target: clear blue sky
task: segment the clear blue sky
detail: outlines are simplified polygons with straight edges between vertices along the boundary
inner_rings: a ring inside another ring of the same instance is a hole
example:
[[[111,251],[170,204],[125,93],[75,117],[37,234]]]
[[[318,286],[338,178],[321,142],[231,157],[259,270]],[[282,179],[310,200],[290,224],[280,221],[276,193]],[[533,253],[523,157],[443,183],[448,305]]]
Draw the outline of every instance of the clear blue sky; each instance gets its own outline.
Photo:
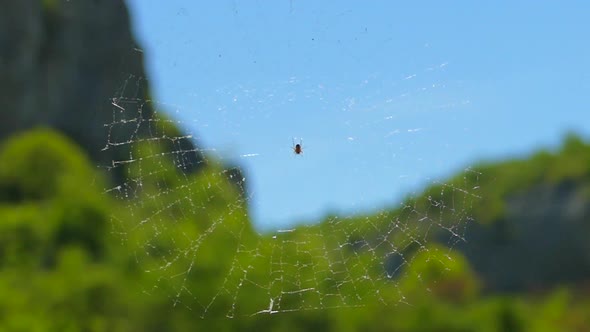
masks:
[[[295,222],[316,220],[330,211],[346,214],[374,210],[399,203],[402,196],[436,179],[479,161],[531,153],[535,148],[555,146],[567,130],[574,130],[588,137],[590,127],[590,1],[510,1],[496,2],[468,1],[308,1],[287,0],[265,1],[183,1],[129,0],[134,30],[145,54],[154,97],[194,135],[205,148],[214,149],[213,155],[243,167],[252,196],[252,216],[259,227],[283,228]],[[304,154],[296,157],[291,151],[292,137],[303,137]]]

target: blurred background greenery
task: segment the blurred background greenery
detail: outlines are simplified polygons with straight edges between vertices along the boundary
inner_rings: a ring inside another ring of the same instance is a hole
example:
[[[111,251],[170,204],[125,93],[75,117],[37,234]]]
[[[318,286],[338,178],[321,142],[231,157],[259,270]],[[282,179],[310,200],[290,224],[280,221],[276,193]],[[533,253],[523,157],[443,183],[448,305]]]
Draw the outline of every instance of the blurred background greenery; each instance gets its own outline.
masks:
[[[128,76],[145,77],[141,53],[133,51],[134,41],[123,2],[112,1],[99,6],[79,2],[64,8],[58,1],[29,1],[1,3],[0,21],[7,37],[2,41],[0,139],[0,331],[185,331],[189,330],[474,331],[590,331],[590,143],[573,133],[566,136],[560,149],[538,151],[521,159],[492,163],[482,163],[377,214],[333,217],[283,233],[258,234],[248,216],[247,195],[240,170],[204,154],[173,122],[147,104],[128,100],[149,100],[148,82]],[[119,99],[128,101],[119,111]],[[475,196],[467,189],[480,187]]]

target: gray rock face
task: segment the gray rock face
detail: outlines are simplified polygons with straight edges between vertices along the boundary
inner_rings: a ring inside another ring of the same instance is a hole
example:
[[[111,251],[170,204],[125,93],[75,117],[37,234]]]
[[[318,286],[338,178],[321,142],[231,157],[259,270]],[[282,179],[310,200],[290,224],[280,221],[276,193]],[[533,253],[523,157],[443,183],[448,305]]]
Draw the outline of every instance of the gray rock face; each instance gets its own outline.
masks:
[[[507,211],[505,217],[491,225],[471,224],[468,230],[468,242],[458,246],[484,281],[486,289],[495,291],[510,292],[529,290],[544,290],[557,284],[580,283],[585,282],[590,274],[590,241],[586,238],[590,231],[588,197],[586,192],[587,184],[566,181],[556,185],[537,185],[522,192],[506,198]]]
[[[123,0],[87,1],[46,0],[0,0],[0,133],[0,140],[19,131],[39,126],[46,126],[60,130],[80,144],[97,164],[107,166],[116,161],[129,159],[130,142],[143,135],[164,135],[165,132],[154,133],[154,121],[158,120],[149,99],[149,89],[144,68],[143,54],[132,36],[127,8]],[[185,169],[191,171],[202,165],[203,157],[190,139],[180,138],[164,142],[168,148],[184,151],[178,155]],[[161,125],[160,130],[173,130],[169,137],[180,136],[180,131]]]

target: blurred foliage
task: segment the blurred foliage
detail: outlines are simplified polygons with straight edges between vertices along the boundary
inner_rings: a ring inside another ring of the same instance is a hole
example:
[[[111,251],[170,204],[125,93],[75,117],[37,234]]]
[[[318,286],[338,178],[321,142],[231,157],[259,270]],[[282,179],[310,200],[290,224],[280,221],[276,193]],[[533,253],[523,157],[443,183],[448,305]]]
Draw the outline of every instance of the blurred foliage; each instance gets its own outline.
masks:
[[[129,179],[142,179],[119,187],[105,195],[106,180],[75,145],[56,132],[40,129],[5,140],[0,151],[0,331],[173,331],[206,330],[308,331],[590,331],[590,301],[588,289],[579,285],[559,286],[539,292],[504,295],[482,293],[480,279],[460,251],[452,249],[473,219],[482,224],[494,224],[503,218],[506,196],[541,182],[551,186],[568,180],[587,184],[590,173],[590,146],[574,135],[569,135],[559,153],[541,152],[527,159],[496,164],[483,164],[443,183],[435,183],[419,196],[405,201],[401,207],[373,215],[344,218],[333,216],[314,226],[303,226],[292,232],[261,236],[252,229],[240,191],[228,182],[222,167],[211,161],[196,175],[179,171],[173,155],[165,154],[166,148],[147,142],[137,145],[133,161],[125,168]],[[268,300],[282,295],[281,310],[302,309],[283,313],[247,316],[270,306]],[[267,258],[276,255],[291,261],[279,270]],[[288,291],[308,288],[316,291],[292,293]],[[387,262],[376,262],[374,256],[388,257]],[[336,292],[342,297],[317,296]],[[391,242],[401,251],[392,253]],[[114,199],[117,195],[139,199]],[[342,246],[342,250],[317,250]],[[271,285],[264,292],[259,285]],[[346,273],[327,273],[340,269]],[[347,262],[336,267],[332,262]],[[283,241],[279,248],[273,241]],[[340,260],[328,255],[341,255]],[[216,299],[205,303],[200,299]]]

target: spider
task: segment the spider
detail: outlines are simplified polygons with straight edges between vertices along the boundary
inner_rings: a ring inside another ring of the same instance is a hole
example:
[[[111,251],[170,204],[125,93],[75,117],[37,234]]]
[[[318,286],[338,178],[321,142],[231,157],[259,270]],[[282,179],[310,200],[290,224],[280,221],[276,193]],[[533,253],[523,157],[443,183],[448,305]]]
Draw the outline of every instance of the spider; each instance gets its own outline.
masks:
[[[296,144],[295,141],[295,139],[293,139],[293,147],[292,147],[295,154],[299,155],[303,153],[303,148],[302,139],[299,140],[299,143]]]

